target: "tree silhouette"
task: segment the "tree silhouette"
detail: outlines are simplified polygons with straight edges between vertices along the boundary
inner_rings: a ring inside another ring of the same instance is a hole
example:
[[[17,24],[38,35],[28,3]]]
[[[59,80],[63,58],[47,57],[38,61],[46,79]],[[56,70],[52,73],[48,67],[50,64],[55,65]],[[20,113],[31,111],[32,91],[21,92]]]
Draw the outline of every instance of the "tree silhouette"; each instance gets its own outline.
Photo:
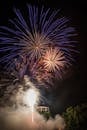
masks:
[[[67,108],[65,112],[63,112],[62,116],[64,117],[66,124],[66,130],[87,130],[86,124],[87,118],[87,103],[83,103],[85,104],[78,105],[74,107],[71,106]]]

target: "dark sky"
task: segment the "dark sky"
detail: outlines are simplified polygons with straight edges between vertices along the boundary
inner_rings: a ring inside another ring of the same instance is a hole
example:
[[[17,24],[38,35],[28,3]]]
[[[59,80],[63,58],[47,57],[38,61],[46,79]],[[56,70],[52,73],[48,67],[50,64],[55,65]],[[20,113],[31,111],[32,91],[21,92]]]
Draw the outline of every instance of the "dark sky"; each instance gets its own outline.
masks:
[[[85,102],[87,101],[87,88],[86,83],[87,75],[87,69],[86,58],[87,60],[86,53],[87,45],[86,40],[87,36],[86,38],[87,23],[86,21],[87,17],[86,8],[86,3],[82,0],[78,2],[75,1],[77,0],[48,0],[50,1],[46,0],[12,0],[10,3],[10,0],[0,0],[0,25],[7,25],[9,17],[11,18],[13,16],[13,12],[12,11],[13,7],[18,7],[22,9],[26,8],[26,4],[26,3],[37,4],[37,2],[42,5],[43,4],[48,7],[53,8],[61,8],[61,10],[64,15],[64,16],[71,17],[72,21],[72,23],[75,27],[77,31],[78,35],[78,41],[80,52],[79,57],[77,61],[77,63],[74,69],[74,74],[67,79],[65,80],[61,83],[60,84],[56,83],[56,86],[58,86],[56,92],[54,89],[54,93],[53,96],[56,97],[57,103],[56,103],[58,110],[59,111],[63,110],[63,109],[72,104],[73,105],[80,103]],[[52,99],[55,103],[55,99],[56,98]],[[25,7],[23,7],[24,5]]]

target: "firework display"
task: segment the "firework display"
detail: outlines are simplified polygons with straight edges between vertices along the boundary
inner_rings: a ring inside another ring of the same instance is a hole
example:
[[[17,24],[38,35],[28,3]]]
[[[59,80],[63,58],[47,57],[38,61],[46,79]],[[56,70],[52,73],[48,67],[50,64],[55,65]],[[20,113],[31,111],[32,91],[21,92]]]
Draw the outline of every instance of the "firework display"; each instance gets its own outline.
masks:
[[[56,72],[54,71],[59,70],[60,70],[60,68],[64,66],[66,61],[65,62],[65,58],[62,52],[56,48],[57,49],[51,49],[53,48],[49,49],[46,53],[44,57],[44,60],[43,60],[45,68],[49,71],[51,72],[52,71]]]
[[[58,17],[59,10],[57,11],[53,11],[49,9],[45,9],[44,7],[41,8],[33,6],[28,5],[28,12],[27,19],[26,21],[26,16],[22,15],[22,14],[19,9],[14,9],[16,16],[13,20],[9,20],[10,22],[11,27],[7,27],[3,26],[0,27],[0,53],[2,53],[2,57],[0,58],[0,62],[5,65],[6,71],[15,72],[16,72],[18,78],[21,79],[26,75],[30,76],[35,79],[39,82],[45,81],[49,81],[55,74],[57,78],[62,77],[65,66],[67,69],[74,60],[74,59],[72,54],[76,52],[75,49],[76,44],[74,40],[72,40],[75,35],[75,30],[74,28],[69,26],[68,24],[69,20],[65,17],[59,18],[61,17]]]

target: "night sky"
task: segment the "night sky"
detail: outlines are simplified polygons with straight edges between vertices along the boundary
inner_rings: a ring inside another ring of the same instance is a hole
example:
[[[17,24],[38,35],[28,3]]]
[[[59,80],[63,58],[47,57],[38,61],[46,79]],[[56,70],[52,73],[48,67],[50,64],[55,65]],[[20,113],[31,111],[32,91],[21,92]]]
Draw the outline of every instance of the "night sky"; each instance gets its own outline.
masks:
[[[51,0],[51,2],[47,0],[26,0],[20,1],[22,0],[15,0],[10,2],[9,0],[0,0],[0,26],[3,25],[8,25],[8,19],[13,17],[13,8],[16,7],[22,9],[26,8],[26,3],[34,4],[38,4],[37,3],[36,1],[41,5],[44,5],[51,8],[60,8],[63,15],[71,18],[71,25],[73,25],[76,29],[76,31],[78,34],[77,38],[78,42],[78,48],[80,51],[80,55],[79,53],[77,57],[76,55],[76,62],[73,68],[73,74],[69,76],[59,83],[60,82],[57,82],[55,83],[56,89],[52,90],[52,92],[45,92],[50,94],[48,98],[52,98],[52,101],[55,102],[57,112],[61,112],[67,108],[67,106],[74,105],[86,102],[87,100],[87,89],[86,82],[87,74],[86,69],[87,71],[86,56],[86,52],[87,47],[86,38],[87,23],[86,21],[87,17],[85,4],[87,4],[81,0],[82,1],[77,2],[77,3],[73,0],[73,2],[70,0],[71,1],[63,0]],[[47,89],[46,91],[48,91]],[[57,2],[58,1],[60,2]]]

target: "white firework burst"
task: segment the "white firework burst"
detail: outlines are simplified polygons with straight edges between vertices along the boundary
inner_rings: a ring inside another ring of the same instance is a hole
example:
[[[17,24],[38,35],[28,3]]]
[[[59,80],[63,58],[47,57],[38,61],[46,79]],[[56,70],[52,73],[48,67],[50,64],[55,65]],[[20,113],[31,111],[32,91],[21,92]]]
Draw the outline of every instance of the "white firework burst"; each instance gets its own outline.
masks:
[[[62,52],[57,48],[50,48],[46,53],[44,57],[43,58],[44,65],[45,69],[49,71],[50,72],[56,72],[54,71],[59,70],[64,67],[66,62],[65,57],[63,52]]]

